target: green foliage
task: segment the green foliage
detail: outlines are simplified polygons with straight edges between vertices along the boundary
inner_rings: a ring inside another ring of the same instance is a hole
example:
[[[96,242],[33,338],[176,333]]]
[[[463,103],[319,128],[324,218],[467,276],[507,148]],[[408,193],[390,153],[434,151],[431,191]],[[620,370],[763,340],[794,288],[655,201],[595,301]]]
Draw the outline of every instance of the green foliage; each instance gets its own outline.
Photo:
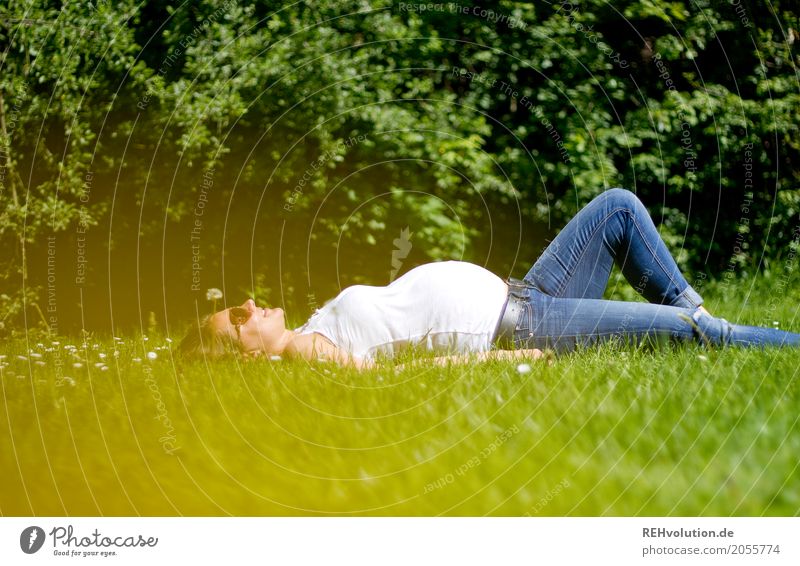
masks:
[[[386,284],[395,262],[393,241],[407,228],[411,248],[401,271],[424,261],[457,257],[496,267],[496,271],[527,271],[548,237],[591,197],[610,186],[634,189],[654,215],[682,267],[719,275],[732,265],[754,272],[785,256],[800,216],[797,56],[798,15],[781,2],[754,13],[721,0],[524,3],[501,1],[482,15],[472,0],[424,11],[409,3],[323,0],[305,3],[199,1],[183,5],[151,1],[85,4],[36,0],[0,6],[0,109],[3,113],[0,278],[7,291],[0,315],[9,325],[42,318],[22,307],[38,296],[51,328],[142,324],[151,310],[166,322],[205,310],[204,289],[220,286],[233,303],[246,291],[306,312],[309,292],[321,300],[350,283]],[[520,225],[539,233],[517,249]]]

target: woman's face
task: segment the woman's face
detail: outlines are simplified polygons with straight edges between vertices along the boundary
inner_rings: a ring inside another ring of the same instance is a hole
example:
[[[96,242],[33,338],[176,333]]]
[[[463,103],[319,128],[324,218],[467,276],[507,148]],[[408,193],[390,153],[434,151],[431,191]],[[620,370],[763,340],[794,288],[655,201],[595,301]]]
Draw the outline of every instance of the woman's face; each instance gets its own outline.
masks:
[[[238,308],[242,311],[233,313],[241,316],[231,317],[231,308],[213,314],[211,323],[218,331],[231,337],[234,341],[238,341],[243,352],[250,354],[280,354],[285,346],[287,329],[285,325],[284,312],[281,308],[267,308],[257,307],[252,299],[248,299]],[[236,325],[232,323],[231,319],[240,320],[246,318],[245,322]]]

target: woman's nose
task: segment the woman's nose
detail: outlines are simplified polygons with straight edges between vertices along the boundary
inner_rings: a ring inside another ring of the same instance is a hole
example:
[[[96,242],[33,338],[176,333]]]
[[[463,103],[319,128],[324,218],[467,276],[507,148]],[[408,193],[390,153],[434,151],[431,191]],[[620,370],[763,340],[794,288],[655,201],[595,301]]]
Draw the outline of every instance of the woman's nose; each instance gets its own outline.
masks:
[[[248,299],[243,303],[242,307],[247,309],[251,311],[256,309],[255,303],[253,299]]]

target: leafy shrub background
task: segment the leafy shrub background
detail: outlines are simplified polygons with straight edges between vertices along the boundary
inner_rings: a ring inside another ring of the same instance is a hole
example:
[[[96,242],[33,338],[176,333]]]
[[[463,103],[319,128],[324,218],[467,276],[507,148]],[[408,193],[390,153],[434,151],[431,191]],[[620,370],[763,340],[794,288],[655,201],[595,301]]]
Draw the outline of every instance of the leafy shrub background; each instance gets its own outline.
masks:
[[[386,284],[393,269],[403,272],[424,261],[457,257],[483,264],[503,276],[524,274],[552,236],[588,199],[610,186],[634,189],[650,210],[683,268],[716,278],[782,270],[794,256],[800,207],[797,48],[800,24],[794,3],[683,1],[548,3],[497,2],[490,11],[513,19],[491,20],[467,1],[423,11],[411,3],[324,0],[286,5],[276,2],[135,2],[61,3],[36,0],[0,6],[0,241],[0,315],[5,330],[46,325],[54,332],[180,322],[208,309],[205,288],[221,286],[232,303],[248,295],[285,306],[297,322],[338,290],[353,283]],[[747,166],[752,172],[752,198],[746,187]]]

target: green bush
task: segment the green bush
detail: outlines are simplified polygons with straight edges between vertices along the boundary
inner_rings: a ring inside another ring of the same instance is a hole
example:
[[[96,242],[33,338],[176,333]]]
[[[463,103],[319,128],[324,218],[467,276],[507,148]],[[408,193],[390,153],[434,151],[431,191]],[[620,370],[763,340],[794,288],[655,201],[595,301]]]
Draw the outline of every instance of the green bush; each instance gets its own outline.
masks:
[[[489,9],[472,2],[435,4],[431,10],[409,3],[322,0],[308,3],[236,2],[66,4],[40,1],[0,7],[0,163],[2,167],[0,213],[2,320],[7,328],[46,324],[53,332],[79,327],[140,326],[187,318],[209,307],[203,298],[207,287],[221,287],[233,303],[249,293],[302,314],[351,283],[383,284],[420,262],[446,258],[470,259],[504,274],[525,272],[552,235],[587,200],[607,187],[624,186],[637,192],[654,215],[682,267],[713,278],[767,269],[795,250],[800,207],[797,61],[798,15],[780,1],[758,11],[725,1],[498,3]]]

